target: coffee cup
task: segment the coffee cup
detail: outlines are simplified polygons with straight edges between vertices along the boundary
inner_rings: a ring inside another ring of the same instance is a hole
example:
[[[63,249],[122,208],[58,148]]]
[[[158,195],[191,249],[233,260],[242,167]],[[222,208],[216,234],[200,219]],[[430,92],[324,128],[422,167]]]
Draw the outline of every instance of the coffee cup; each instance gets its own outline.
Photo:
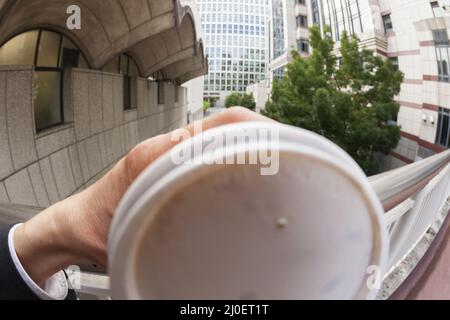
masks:
[[[110,231],[108,248],[112,298],[121,299],[373,299],[377,293],[377,287],[371,286],[372,270],[376,270],[379,277],[384,273],[388,251],[387,233],[381,204],[361,169],[343,150],[323,137],[301,129],[274,123],[251,122],[228,125],[212,129],[186,140],[151,164],[140,176],[125,195],[118,208]]]

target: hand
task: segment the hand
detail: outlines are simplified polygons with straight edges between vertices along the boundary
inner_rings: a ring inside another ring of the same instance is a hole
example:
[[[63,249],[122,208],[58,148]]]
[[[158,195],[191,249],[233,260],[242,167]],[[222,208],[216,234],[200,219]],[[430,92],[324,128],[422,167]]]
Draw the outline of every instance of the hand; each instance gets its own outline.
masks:
[[[150,139],[139,144],[117,163],[115,167],[96,183],[84,191],[58,203],[52,206],[18,228],[14,235],[15,248],[22,265],[30,276],[37,284],[41,285],[55,273],[71,265],[87,261],[106,268],[107,262],[107,241],[109,229],[116,209],[122,197],[132,183],[147,166],[179,142],[171,141],[171,134],[164,134]],[[222,113],[210,117],[203,120],[203,130],[231,123],[249,121],[272,121],[266,118],[243,108],[231,108]],[[191,124],[187,129],[194,135],[194,128]]]

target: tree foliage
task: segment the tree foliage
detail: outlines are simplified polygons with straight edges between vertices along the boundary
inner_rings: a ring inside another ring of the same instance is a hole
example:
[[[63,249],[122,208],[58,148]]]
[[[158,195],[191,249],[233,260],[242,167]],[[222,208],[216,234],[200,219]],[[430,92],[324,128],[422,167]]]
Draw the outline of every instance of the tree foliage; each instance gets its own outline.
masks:
[[[253,94],[245,94],[241,97],[241,101],[240,106],[247,108],[251,110],[255,110],[256,108],[256,103]]]
[[[205,111],[209,110],[211,106],[211,102],[208,100],[204,100],[203,103],[203,110]]]
[[[379,171],[379,166],[374,157],[377,153],[387,154],[398,145],[400,137],[400,129],[392,120],[396,119],[400,105],[393,99],[400,91],[400,86],[403,80],[403,74],[395,68],[389,60],[378,57],[372,51],[359,48],[359,41],[355,35],[351,37],[344,33],[340,43],[340,59],[333,52],[335,46],[327,29],[324,38],[316,25],[310,29],[310,41],[313,51],[309,58],[302,58],[297,52],[293,51],[293,61],[288,65],[285,77],[281,80],[274,83],[271,99],[267,103],[262,113],[280,122],[304,128],[317,133],[333,141],[345,150],[354,158],[367,174],[373,174]]]
[[[240,106],[241,99],[241,95],[238,93],[230,93],[232,94],[228,95],[225,101],[225,107],[228,108],[236,106]]]
[[[239,106],[247,108],[251,110],[255,110],[256,107],[256,103],[253,94],[244,94],[242,95],[238,93],[232,93],[226,98],[225,103],[225,107],[228,108],[236,106]]]

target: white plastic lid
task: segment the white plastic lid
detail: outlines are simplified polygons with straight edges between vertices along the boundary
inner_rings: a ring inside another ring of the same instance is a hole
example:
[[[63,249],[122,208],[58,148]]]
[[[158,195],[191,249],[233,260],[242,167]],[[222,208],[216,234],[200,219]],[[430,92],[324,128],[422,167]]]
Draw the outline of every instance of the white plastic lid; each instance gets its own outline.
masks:
[[[382,207],[362,172],[352,159],[336,146],[322,137],[300,129],[268,123],[243,123],[213,129],[178,146],[178,150],[189,148],[199,141],[244,128],[276,128],[280,131],[279,158],[279,174],[262,177],[259,165],[206,165],[199,163],[174,165],[169,154],[162,157],[145,171],[125,196],[115,216],[109,239],[109,258],[112,293],[114,298],[135,299],[359,299],[376,297],[376,290],[371,290],[366,286],[368,266],[384,268],[388,247]],[[245,149],[234,148],[228,156],[241,152],[251,154],[261,150],[261,145],[253,145]]]

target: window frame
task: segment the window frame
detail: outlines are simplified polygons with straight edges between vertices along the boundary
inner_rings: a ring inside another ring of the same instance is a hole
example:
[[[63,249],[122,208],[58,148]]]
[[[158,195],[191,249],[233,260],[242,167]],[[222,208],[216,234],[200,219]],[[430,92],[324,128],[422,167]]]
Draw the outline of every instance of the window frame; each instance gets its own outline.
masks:
[[[440,29],[438,30],[433,30],[433,39],[435,46],[436,61],[438,70],[438,81],[443,82],[450,82],[450,40],[446,29]],[[443,35],[447,35],[441,39],[436,36],[440,34]],[[445,67],[446,73],[444,73],[444,66],[443,62],[447,63]]]
[[[435,29],[437,30],[432,30],[433,40],[436,46],[446,46],[450,45],[450,42],[448,34],[447,29]]]
[[[140,73],[139,67],[135,59],[131,55],[127,53],[119,54],[119,57],[117,61],[118,65],[118,69],[119,73],[123,76],[123,107],[124,111],[128,111],[137,109],[137,102],[135,106],[132,105],[132,79],[137,78],[141,76],[141,71]],[[130,75],[130,68],[131,62],[135,64],[137,71],[137,76]],[[126,57],[126,71],[124,74],[122,71],[122,59]],[[125,93],[127,87],[128,99]]]
[[[432,8],[433,15],[435,18],[440,17],[441,17],[445,14],[444,13],[441,6],[440,7],[439,1],[432,1],[431,3],[430,1],[431,10]]]
[[[398,56],[394,56],[396,57],[390,57],[389,59],[391,63],[397,71],[398,69],[399,71],[399,60]]]
[[[308,16],[306,15],[300,14],[296,16],[297,27],[302,28],[308,28]]]
[[[383,25],[384,27],[385,33],[393,32],[394,30],[391,14],[387,14],[382,16]],[[387,26],[388,23],[387,23],[386,19],[389,19],[390,27],[388,30]]]
[[[34,122],[36,134],[38,134],[49,129],[66,124],[66,115],[64,111],[64,98],[63,94],[64,90],[64,74],[63,70],[61,71],[57,71],[52,68],[42,67],[35,67],[34,71],[35,73],[40,72],[50,72],[59,74],[60,78],[59,93],[59,101],[60,99],[59,107],[61,116],[60,121],[50,124],[46,126],[38,127],[36,119],[36,106],[33,102]]]
[[[436,129],[436,135],[435,144],[443,147],[448,148],[450,147],[450,110],[445,108],[439,107],[438,112],[438,123]],[[445,116],[447,119],[447,133],[445,145],[441,144],[441,142],[443,135],[443,120]]]
[[[82,58],[86,63],[89,69],[92,67],[80,47],[71,37],[61,32],[48,28],[42,27],[40,28],[31,28],[23,30],[20,32],[13,35],[0,44],[1,47],[22,34],[29,32],[37,32],[37,36],[36,41],[32,64],[33,72],[33,76],[38,72],[52,72],[59,73],[60,79],[59,83],[60,87],[59,90],[60,110],[61,116],[59,121],[46,126],[38,127],[36,119],[36,106],[33,99],[33,114],[34,118],[33,121],[35,133],[39,134],[50,129],[66,124],[66,117],[64,105],[64,71],[68,68],[63,68],[61,64],[63,43],[65,38],[74,44]],[[39,56],[39,50],[43,31],[44,32],[48,32],[56,34],[59,38],[57,62],[56,67],[42,66],[38,66]]]
[[[305,54],[309,54],[310,52],[309,44],[309,40],[305,38],[299,38],[297,42],[297,47],[298,51]],[[305,48],[306,48],[306,50],[302,50]]]
[[[59,90],[61,120],[59,122],[51,124],[47,126],[38,128],[36,121],[36,107],[33,102],[34,120],[36,133],[39,133],[57,126],[63,125],[65,123],[64,100],[63,94],[64,84],[64,68],[60,68],[61,62],[61,53],[63,38],[64,37],[61,33],[46,29],[39,29],[37,40],[35,53],[34,60],[34,72],[52,72],[59,73],[60,77],[60,86]],[[39,54],[39,50],[43,31],[48,32],[52,32],[59,35],[59,44],[57,62],[56,67],[43,67],[38,65]]]

